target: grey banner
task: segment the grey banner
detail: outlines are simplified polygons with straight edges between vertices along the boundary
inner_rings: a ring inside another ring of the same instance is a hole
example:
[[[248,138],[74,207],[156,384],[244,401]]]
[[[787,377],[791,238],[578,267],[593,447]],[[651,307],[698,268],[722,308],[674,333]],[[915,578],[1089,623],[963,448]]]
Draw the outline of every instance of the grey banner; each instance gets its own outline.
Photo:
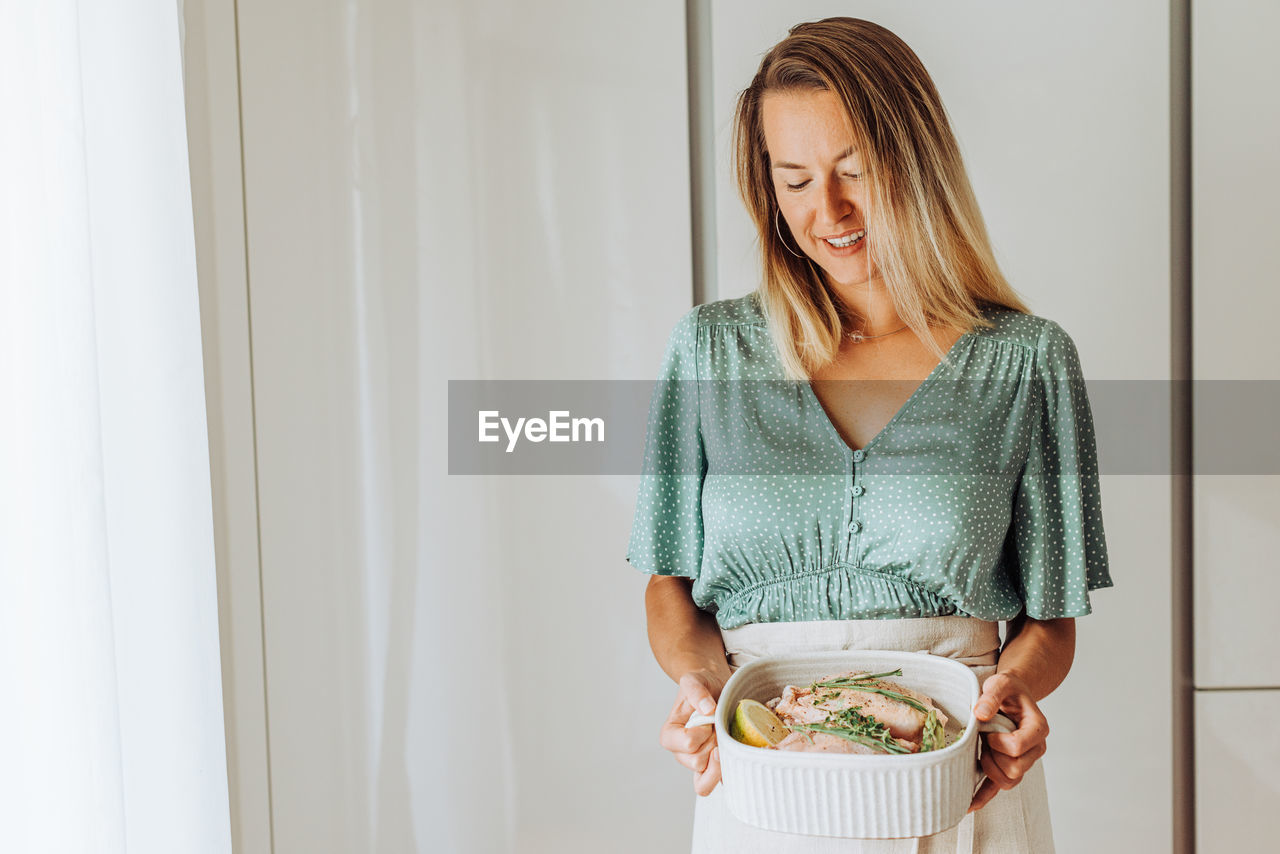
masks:
[[[448,383],[449,474],[459,475],[766,474],[840,474],[847,471],[848,449],[808,384],[777,381],[454,381]],[[1280,475],[1280,381],[1093,381],[1039,390],[1029,398],[1015,382],[938,380],[929,387],[926,406],[918,389],[872,442],[880,473],[925,474],[1006,471],[1028,459],[1024,446],[1040,442],[1056,451],[1043,461],[1062,474],[1165,475],[1175,474]],[[1195,408],[1193,460],[1173,459],[1170,438],[1172,405],[1188,394]],[[861,393],[874,396],[873,381],[859,381],[823,396],[856,401]],[[811,442],[807,453],[770,454],[769,441]],[[1052,423],[1054,436],[1030,436]],[[1010,418],[1011,405],[1026,409]]]

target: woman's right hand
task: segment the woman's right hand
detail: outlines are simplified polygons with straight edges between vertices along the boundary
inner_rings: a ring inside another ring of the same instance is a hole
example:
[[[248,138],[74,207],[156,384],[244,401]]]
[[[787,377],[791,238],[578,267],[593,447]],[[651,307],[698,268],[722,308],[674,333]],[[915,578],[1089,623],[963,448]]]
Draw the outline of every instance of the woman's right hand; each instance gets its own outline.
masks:
[[[660,745],[672,753],[680,763],[694,772],[694,789],[699,796],[708,796],[720,781],[720,766],[714,725],[708,724],[687,729],[683,726],[695,712],[702,714],[713,714],[725,680],[705,670],[686,672],[679,680],[676,700],[670,715],[660,730]]]

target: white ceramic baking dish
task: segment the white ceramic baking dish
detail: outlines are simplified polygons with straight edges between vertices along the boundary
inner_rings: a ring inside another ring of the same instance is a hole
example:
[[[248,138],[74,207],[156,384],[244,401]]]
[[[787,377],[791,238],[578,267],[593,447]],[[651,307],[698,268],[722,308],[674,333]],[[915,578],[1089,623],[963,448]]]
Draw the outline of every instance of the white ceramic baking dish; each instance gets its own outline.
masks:
[[[802,834],[859,838],[895,838],[925,836],[941,832],[962,820],[983,777],[979,769],[980,731],[1012,731],[1014,724],[1002,715],[985,724],[974,719],[972,709],[980,694],[977,678],[968,666],[947,658],[921,653],[846,650],[757,659],[738,669],[726,684],[714,716],[724,792],[730,812],[744,823],[770,830]],[[901,668],[903,675],[893,680],[930,697],[948,716],[964,724],[963,736],[945,749],[908,755],[858,755],[780,751],[747,746],[729,736],[729,723],[740,699],[750,698],[763,702],[780,695],[785,685],[805,686],[823,677],[847,671],[884,672]],[[695,715],[690,726],[708,718]]]

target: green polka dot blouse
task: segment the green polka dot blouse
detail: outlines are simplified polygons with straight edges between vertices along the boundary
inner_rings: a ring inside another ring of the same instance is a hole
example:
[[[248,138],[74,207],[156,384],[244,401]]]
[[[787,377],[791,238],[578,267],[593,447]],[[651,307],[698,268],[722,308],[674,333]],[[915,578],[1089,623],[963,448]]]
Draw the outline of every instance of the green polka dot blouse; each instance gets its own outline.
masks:
[[[1074,343],[1059,324],[998,307],[984,310],[994,326],[964,334],[886,426],[863,449],[851,449],[839,435],[809,384],[787,380],[756,295],[698,306],[683,317],[671,334],[650,409],[644,466],[626,560],[645,573],[691,577],[694,601],[727,629],[754,622],[959,616],[1008,621],[1024,611],[1032,618],[1076,617],[1090,613],[1089,591],[1111,586],[1103,523],[1092,416]]]

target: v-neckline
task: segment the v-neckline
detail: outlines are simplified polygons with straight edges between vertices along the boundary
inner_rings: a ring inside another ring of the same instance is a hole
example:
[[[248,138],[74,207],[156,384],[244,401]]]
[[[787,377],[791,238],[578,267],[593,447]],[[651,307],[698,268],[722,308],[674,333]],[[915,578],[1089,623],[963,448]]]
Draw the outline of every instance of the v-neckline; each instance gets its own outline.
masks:
[[[841,435],[812,386],[812,380],[803,383],[811,400],[817,407],[830,433],[845,451],[846,455],[850,456],[857,451],[867,452],[890,430],[901,417],[923,393],[945,366],[960,346],[972,336],[973,332],[965,332],[954,341],[946,354],[946,358],[938,362],[927,376],[922,380],[889,420],[862,448],[853,448]]]

